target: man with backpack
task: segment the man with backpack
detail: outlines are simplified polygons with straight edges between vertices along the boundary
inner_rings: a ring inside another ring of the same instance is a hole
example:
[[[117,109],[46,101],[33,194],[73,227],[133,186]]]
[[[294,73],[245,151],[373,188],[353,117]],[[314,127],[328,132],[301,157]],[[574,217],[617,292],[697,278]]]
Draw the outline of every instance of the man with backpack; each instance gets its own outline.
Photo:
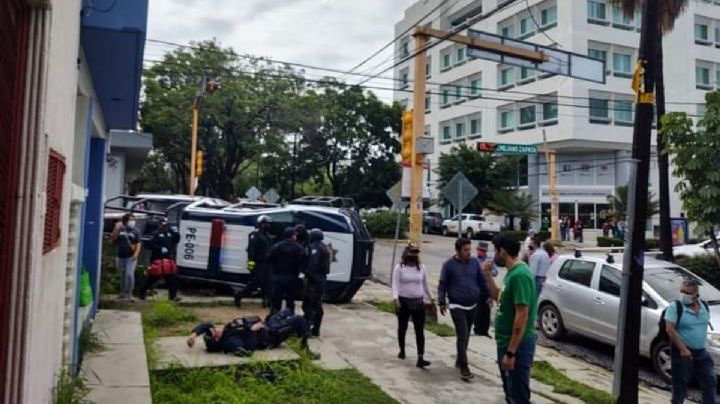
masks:
[[[707,337],[707,330],[710,319],[710,311],[706,302],[700,300],[698,282],[692,279],[688,279],[683,282],[681,289],[681,300],[673,302],[664,310],[660,325],[661,329],[664,321],[664,327],[671,344],[672,404],[680,404],[684,402],[688,383],[693,375],[702,388],[702,404],[715,404],[716,380],[714,370],[714,361],[705,348]]]

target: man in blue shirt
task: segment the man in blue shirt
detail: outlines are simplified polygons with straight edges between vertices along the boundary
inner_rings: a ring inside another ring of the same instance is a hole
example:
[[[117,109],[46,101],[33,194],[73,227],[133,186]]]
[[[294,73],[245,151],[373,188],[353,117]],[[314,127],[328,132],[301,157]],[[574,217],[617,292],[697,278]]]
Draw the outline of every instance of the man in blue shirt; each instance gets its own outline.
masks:
[[[714,363],[705,346],[710,315],[707,304],[700,301],[697,282],[689,279],[684,281],[681,289],[682,303],[681,307],[682,312],[678,313],[677,305],[673,301],[666,309],[664,318],[666,325],[666,330],[671,341],[672,404],[680,404],[684,402],[688,382],[693,374],[702,388],[702,404],[715,404],[716,379],[714,372]]]

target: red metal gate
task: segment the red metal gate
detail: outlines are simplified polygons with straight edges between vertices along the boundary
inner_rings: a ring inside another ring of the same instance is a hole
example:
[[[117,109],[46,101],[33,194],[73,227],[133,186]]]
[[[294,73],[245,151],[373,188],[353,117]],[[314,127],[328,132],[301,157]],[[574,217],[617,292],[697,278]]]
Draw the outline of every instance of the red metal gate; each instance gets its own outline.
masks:
[[[6,392],[8,350],[9,316],[12,276],[11,270],[14,252],[12,246],[16,209],[17,178],[20,149],[23,98],[26,68],[29,10],[20,0],[1,0],[0,5],[0,326],[0,379],[0,401],[4,397]]]

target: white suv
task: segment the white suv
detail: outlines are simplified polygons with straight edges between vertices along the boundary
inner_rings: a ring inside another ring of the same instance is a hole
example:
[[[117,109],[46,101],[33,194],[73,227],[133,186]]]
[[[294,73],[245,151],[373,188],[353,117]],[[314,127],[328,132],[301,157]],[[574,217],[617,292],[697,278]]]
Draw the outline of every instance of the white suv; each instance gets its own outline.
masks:
[[[539,315],[542,333],[550,339],[561,339],[568,330],[611,345],[615,344],[619,313],[622,272],[622,254],[614,254],[607,257],[597,256],[559,256],[550,269],[539,299]],[[720,374],[720,291],[694,274],[681,267],[666,261],[645,258],[640,343],[640,354],[651,359],[656,370],[668,382],[670,377],[670,353],[668,341],[658,338],[658,323],[664,308],[672,302],[680,299],[680,289],[683,279],[696,279],[700,285],[700,297],[709,304],[711,313],[711,329],[708,336],[707,349],[714,359],[716,374]]]

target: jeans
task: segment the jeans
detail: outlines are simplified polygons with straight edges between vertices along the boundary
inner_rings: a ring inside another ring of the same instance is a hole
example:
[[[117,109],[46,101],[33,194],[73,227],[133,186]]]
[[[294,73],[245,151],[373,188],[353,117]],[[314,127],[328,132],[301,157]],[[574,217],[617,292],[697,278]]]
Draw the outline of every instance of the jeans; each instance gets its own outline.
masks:
[[[507,349],[498,347],[497,352],[497,359],[507,404],[530,404],[530,374],[532,366],[535,349],[535,337],[524,339],[519,345],[515,353],[515,360],[514,369],[509,371],[503,371],[501,364]]]
[[[400,296],[400,308],[397,312],[398,320],[398,343],[400,348],[404,353],[405,347],[405,339],[410,317],[412,318],[413,326],[415,332],[417,352],[418,356],[424,356],[424,350],[425,340],[424,336],[425,314],[425,309],[423,305],[413,308],[408,307],[403,298]]]
[[[469,334],[474,322],[475,317],[476,307],[470,310],[458,309],[450,309],[450,313],[455,327],[457,337],[456,338],[456,345],[457,353],[456,366],[467,366],[468,362],[467,357],[467,351],[469,340]]]
[[[700,385],[702,392],[702,404],[715,404],[716,380],[714,370],[714,362],[710,355],[705,349],[697,350],[691,350],[692,358],[682,358],[679,351],[673,343],[671,349],[672,395],[671,404],[680,404],[684,402],[688,383],[693,376]]]
[[[291,312],[294,313],[295,303],[294,297],[299,294],[300,282],[299,278],[291,276],[281,275],[273,278],[271,309],[271,313],[275,313],[281,310],[283,301],[286,303],[286,308],[290,309]]]
[[[294,333],[299,339],[300,337],[302,346],[307,346],[307,338],[305,321],[303,316],[295,315],[288,307],[273,314],[267,319],[266,323],[269,334],[271,347],[277,347]]]
[[[134,288],[134,280],[135,270],[137,263],[137,258],[116,258],[116,262],[120,279],[120,289],[121,293],[131,296]]]
[[[314,276],[313,279],[308,279],[306,284],[302,306],[303,311],[306,324],[313,334],[319,335],[320,328],[324,312],[322,305],[322,299],[324,292],[326,282],[326,278],[323,274],[322,276]]]

